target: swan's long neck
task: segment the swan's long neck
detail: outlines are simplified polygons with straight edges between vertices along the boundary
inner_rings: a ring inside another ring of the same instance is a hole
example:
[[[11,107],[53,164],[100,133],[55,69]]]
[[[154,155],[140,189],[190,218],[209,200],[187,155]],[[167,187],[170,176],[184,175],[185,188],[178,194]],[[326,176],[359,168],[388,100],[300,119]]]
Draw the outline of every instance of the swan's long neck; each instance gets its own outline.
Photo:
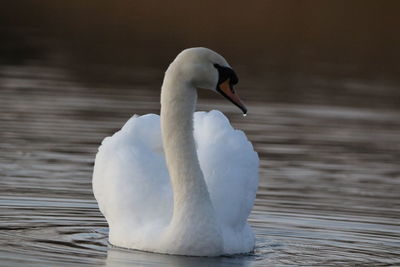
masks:
[[[211,217],[215,218],[214,211],[203,175],[198,160],[193,133],[193,115],[197,100],[197,92],[190,82],[183,80],[181,75],[176,74],[176,72],[171,65],[165,76],[161,94],[161,126],[164,150],[174,195],[174,200],[173,217],[171,223],[188,224],[188,221],[197,220]]]

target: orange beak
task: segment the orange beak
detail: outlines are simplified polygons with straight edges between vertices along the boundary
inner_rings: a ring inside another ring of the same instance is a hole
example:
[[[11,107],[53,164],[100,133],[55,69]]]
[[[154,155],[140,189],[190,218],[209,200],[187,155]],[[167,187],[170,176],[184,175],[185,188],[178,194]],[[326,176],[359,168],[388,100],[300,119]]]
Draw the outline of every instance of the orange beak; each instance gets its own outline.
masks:
[[[227,80],[221,83],[217,86],[217,91],[219,92],[225,97],[238,107],[243,111],[243,114],[247,114],[247,109],[246,107],[233,88],[231,84],[229,79],[227,79]]]

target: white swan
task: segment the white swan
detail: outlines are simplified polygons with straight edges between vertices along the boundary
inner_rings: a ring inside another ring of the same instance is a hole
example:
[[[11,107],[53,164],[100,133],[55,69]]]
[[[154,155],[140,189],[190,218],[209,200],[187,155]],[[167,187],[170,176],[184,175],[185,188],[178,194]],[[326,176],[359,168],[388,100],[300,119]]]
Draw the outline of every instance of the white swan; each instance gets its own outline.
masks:
[[[103,140],[96,157],[93,176],[93,190],[101,211],[106,218],[109,225],[109,242],[116,246],[160,253],[199,256],[214,256],[228,254],[245,253],[253,251],[255,240],[247,219],[253,205],[257,188],[259,159],[257,154],[243,132],[232,128],[227,118],[219,111],[193,113],[196,105],[198,88],[210,89],[221,93],[246,113],[246,109],[233,89],[238,80],[236,75],[222,56],[206,48],[189,48],[180,53],[170,65],[165,75],[161,92],[161,116],[150,114],[142,116],[134,116],[114,135]]]

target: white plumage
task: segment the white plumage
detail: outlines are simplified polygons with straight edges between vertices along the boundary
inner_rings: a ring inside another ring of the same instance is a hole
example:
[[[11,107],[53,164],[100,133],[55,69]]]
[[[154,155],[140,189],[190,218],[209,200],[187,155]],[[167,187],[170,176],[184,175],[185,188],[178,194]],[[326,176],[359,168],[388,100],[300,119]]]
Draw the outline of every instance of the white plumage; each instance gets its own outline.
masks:
[[[101,211],[107,219],[110,230],[110,242],[114,245],[129,248],[162,253],[203,256],[212,256],[224,254],[246,253],[254,248],[254,236],[247,222],[247,218],[252,208],[257,188],[259,159],[251,144],[242,131],[233,129],[228,120],[221,112],[215,110],[208,112],[193,112],[191,106],[186,104],[169,105],[171,99],[164,95],[162,99],[161,122],[160,116],[153,114],[134,116],[128,120],[121,130],[103,140],[96,157],[93,178],[93,189]],[[174,79],[175,84],[181,79],[171,75],[171,65],[164,80],[163,91],[168,90],[169,79]],[[185,115],[193,126],[188,128],[184,121]],[[179,91],[173,94],[181,96],[185,91]],[[185,149],[189,152],[185,154],[178,154]],[[187,101],[197,102],[188,96]],[[168,115],[176,108],[178,112]],[[198,162],[201,170],[196,172]],[[195,145],[190,146],[192,137]],[[191,148],[196,155],[190,155]]]

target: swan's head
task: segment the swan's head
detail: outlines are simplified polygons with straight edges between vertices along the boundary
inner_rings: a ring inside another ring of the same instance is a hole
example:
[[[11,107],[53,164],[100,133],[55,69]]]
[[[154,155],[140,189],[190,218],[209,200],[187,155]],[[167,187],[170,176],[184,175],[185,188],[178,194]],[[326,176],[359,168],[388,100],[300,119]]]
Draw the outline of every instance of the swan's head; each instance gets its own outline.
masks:
[[[217,53],[209,49],[200,47],[184,49],[172,63],[168,71],[174,70],[179,77],[187,82],[191,83],[194,88],[203,89],[207,89],[218,92],[242,110],[245,115],[247,113],[247,109],[235,90],[234,87],[238,82],[238,77],[234,71],[223,57]]]

